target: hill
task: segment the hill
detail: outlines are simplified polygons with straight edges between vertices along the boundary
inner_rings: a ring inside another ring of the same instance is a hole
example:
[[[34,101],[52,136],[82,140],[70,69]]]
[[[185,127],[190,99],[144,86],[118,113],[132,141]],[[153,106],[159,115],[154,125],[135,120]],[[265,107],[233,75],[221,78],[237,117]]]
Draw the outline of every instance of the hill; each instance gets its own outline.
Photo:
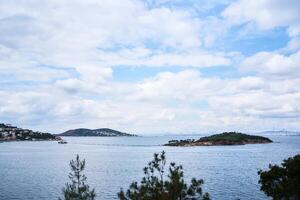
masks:
[[[15,126],[13,126],[9,124],[0,123],[0,141],[16,141],[33,140],[31,141],[38,140],[54,140],[59,139],[53,135],[49,133],[45,133],[36,131],[31,131],[33,130],[19,128]]]
[[[273,141],[268,138],[260,136],[250,135],[234,132],[224,132],[224,133],[212,135],[211,136],[203,137],[197,140],[192,139],[182,140],[173,140],[169,141],[170,142],[164,145],[166,146],[206,146],[227,145],[236,145],[253,144],[257,144],[270,143]]]
[[[106,128],[93,129],[79,128],[80,129],[75,129],[69,130],[63,133],[56,135],[59,136],[77,136],[75,137],[82,136],[93,136],[106,137],[110,137],[127,136],[137,136],[135,135],[126,133],[118,131],[112,129]]]

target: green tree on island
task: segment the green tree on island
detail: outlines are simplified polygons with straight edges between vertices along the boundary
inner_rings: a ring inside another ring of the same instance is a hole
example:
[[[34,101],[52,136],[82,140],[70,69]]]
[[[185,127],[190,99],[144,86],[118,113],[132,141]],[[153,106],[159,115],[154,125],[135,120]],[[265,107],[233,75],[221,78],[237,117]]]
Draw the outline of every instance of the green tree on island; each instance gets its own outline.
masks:
[[[79,155],[77,155],[75,160],[71,160],[70,163],[71,172],[69,174],[69,178],[71,181],[71,183],[66,183],[65,187],[63,189],[63,198],[58,198],[61,200],[94,200],[96,195],[95,191],[94,189],[90,190],[88,185],[86,183],[87,178],[83,173],[83,172],[85,168],[85,160],[80,161]]]
[[[169,173],[164,181],[165,176],[165,172],[166,158],[164,150],[161,154],[154,154],[154,158],[143,170],[145,175],[140,183],[134,182],[130,185],[129,189],[125,193],[122,188],[118,194],[119,200],[210,200],[208,193],[203,194],[201,186],[204,183],[202,179],[198,180],[193,178],[190,185],[188,186],[183,179],[184,175],[182,166],[180,164],[179,166],[172,162],[169,166]]]
[[[275,200],[296,200],[300,199],[300,155],[297,155],[292,158],[289,158],[283,161],[282,166],[274,165],[269,165],[269,171],[263,171],[261,170],[257,173],[261,176],[259,182],[261,185],[261,189],[267,196],[271,197]]]

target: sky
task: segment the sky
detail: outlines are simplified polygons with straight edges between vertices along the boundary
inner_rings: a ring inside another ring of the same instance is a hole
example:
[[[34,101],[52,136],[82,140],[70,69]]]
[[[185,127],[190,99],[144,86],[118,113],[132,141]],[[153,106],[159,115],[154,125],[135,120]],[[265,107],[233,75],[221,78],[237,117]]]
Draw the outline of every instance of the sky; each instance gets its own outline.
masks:
[[[255,1],[243,0],[143,0],[43,0],[0,0],[0,122],[9,123],[24,128],[54,133],[81,127],[90,128],[106,127],[137,134],[185,134],[230,131],[242,131],[247,132],[283,129],[297,131],[300,127],[300,0],[259,0]]]

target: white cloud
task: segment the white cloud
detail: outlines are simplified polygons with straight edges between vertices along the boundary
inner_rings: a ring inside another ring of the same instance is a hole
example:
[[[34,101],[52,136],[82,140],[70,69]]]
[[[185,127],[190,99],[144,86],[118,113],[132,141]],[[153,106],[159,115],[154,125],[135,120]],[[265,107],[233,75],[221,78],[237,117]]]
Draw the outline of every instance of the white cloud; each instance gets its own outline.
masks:
[[[300,67],[299,62],[300,64],[300,51],[297,52],[288,56],[283,55],[275,53],[267,52],[260,52],[256,54],[245,59],[241,64],[241,66],[242,70],[249,71],[253,71],[266,76],[271,75],[284,78],[285,77],[299,77]]]
[[[0,99],[0,121],[7,121],[18,125],[47,131],[60,132],[69,128],[86,127],[96,128],[108,126],[121,130],[138,133],[161,133],[166,132],[187,133],[205,131],[264,129],[272,128],[279,122],[288,128],[299,129],[299,124],[294,122],[300,118],[299,87],[294,87],[300,84],[299,73],[300,54],[297,39],[299,19],[298,9],[299,4],[289,0],[284,6],[281,1],[236,1],[227,7],[221,16],[217,15],[201,17],[192,9],[185,9],[159,4],[152,7],[142,1],[128,0],[114,1],[78,0],[70,1],[62,0],[40,1],[36,0],[20,1],[0,1],[0,74],[1,78]],[[223,39],[233,26],[255,22],[262,29],[272,29],[276,27],[285,27],[292,38],[286,48],[271,52],[260,52],[243,60],[241,66],[243,77],[239,74],[231,78],[221,77],[222,70],[235,70],[235,65],[243,56],[243,52],[217,51],[213,48],[224,49]],[[145,79],[141,77],[136,81],[118,82],[113,76],[117,66],[142,67],[160,67],[158,72]],[[216,66],[221,69],[210,77],[197,70]]]
[[[0,110],[1,119],[13,120],[17,123],[30,125],[36,128],[43,129],[47,128],[52,131],[59,132],[69,128],[84,127],[96,128],[106,126],[131,132],[142,133],[162,133],[166,132],[187,133],[202,131],[243,130],[248,131],[252,128],[258,130],[272,128],[278,119],[287,128],[298,128],[294,121],[300,117],[300,89],[292,86],[298,85],[300,80],[294,79],[284,81],[280,80],[272,80],[256,77],[245,77],[234,79],[208,78],[203,76],[195,70],[187,70],[176,73],[165,72],[139,83],[114,83],[109,80],[99,83],[95,83],[90,79],[78,79],[69,87],[78,90],[74,92],[70,92],[62,88],[61,81],[57,81],[57,84],[50,86],[41,86],[33,92],[27,91],[12,92],[6,91],[1,91]],[[90,83],[93,87],[87,87]]]
[[[199,67],[199,68],[215,66],[226,66],[231,64],[231,59],[235,57],[235,55],[229,55],[218,53],[209,53],[197,50],[193,51],[183,52],[176,52],[168,53],[161,51],[150,51],[150,49],[140,48],[129,49],[123,49],[117,52],[112,52],[108,53],[104,51],[99,52],[101,61],[106,65],[115,66],[121,65],[134,66],[143,66],[154,67],[169,66],[192,67]]]
[[[117,3],[113,1],[106,0],[100,2],[95,0],[81,1],[46,1],[42,3],[36,0],[30,1],[2,1],[0,9],[0,69],[6,73],[13,73],[12,77],[17,80],[26,80],[45,81],[70,78],[75,76],[66,68],[70,68],[82,75],[96,68],[107,68],[119,65],[125,65],[154,67],[161,66],[206,67],[230,64],[232,57],[225,54],[201,50],[202,43],[200,35],[204,23],[187,11],[164,7],[148,8],[146,4],[138,1],[123,0]],[[107,79],[106,74],[99,71],[97,79]],[[85,66],[83,71],[81,66]]]
[[[41,46],[50,50],[62,51],[66,50],[70,51],[87,50],[91,48],[96,48],[111,47],[115,45],[134,45],[142,43],[146,40],[153,42],[157,42],[161,45],[170,46],[178,46],[188,47],[200,45],[197,33],[197,22],[187,12],[181,11],[177,11],[166,8],[157,8],[149,10],[143,3],[136,1],[122,0],[122,2],[104,1],[80,1],[76,0],[71,2],[67,1],[48,1],[42,4],[38,1],[32,1],[35,3],[20,2],[16,3],[10,2],[4,4],[1,11],[2,15],[2,25],[11,25],[2,31],[2,36],[9,39],[12,44],[22,48],[30,47],[34,46],[40,50]],[[10,34],[16,31],[19,33],[13,38]],[[30,31],[21,29],[30,25]],[[35,41],[34,45],[30,44],[28,39]],[[84,11],[85,15],[81,15]],[[20,40],[26,38],[28,40]],[[20,41],[20,44],[15,42]]]
[[[187,103],[196,100],[200,98],[204,98],[211,94],[222,84],[220,80],[214,79],[201,78],[199,72],[192,70],[186,70],[181,72],[175,73],[167,72],[161,73],[154,77],[150,79],[146,80],[142,83],[138,85],[139,90],[135,95],[131,95],[130,98],[135,100],[164,102],[165,103],[182,101]]]
[[[294,37],[296,38],[291,38],[289,42],[288,42],[286,46],[278,50],[277,51],[277,52],[282,53],[292,53],[297,51],[300,50],[300,38],[298,37]]]
[[[300,15],[299,11],[300,7],[300,2],[297,0],[289,0],[285,1],[281,0],[262,0],[256,1],[240,0],[235,2],[230,5],[222,12],[222,16],[226,18],[235,24],[246,23],[250,21],[254,21],[261,29],[271,29],[277,27],[288,27],[288,32],[290,36],[294,36],[300,33],[299,29],[300,25]]]

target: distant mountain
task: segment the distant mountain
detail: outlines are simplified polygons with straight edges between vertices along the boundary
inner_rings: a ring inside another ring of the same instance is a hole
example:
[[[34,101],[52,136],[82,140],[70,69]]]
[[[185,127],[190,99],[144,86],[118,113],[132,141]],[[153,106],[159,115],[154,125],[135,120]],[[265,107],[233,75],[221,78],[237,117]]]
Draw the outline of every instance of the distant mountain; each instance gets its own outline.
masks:
[[[300,136],[300,132],[292,131],[284,130],[283,128],[283,130],[267,131],[260,132],[259,134],[274,135],[287,135],[296,136]]]
[[[19,128],[10,124],[8,124],[0,123],[0,141],[20,141],[29,140],[33,141],[38,140],[57,140],[60,138],[55,136],[49,133],[45,133],[41,132],[33,131],[32,130]]]
[[[94,129],[78,128],[80,129],[75,129],[69,130],[63,133],[56,135],[59,136],[93,136],[106,137],[110,137],[127,136],[137,136],[132,134],[122,132],[107,128]]]

